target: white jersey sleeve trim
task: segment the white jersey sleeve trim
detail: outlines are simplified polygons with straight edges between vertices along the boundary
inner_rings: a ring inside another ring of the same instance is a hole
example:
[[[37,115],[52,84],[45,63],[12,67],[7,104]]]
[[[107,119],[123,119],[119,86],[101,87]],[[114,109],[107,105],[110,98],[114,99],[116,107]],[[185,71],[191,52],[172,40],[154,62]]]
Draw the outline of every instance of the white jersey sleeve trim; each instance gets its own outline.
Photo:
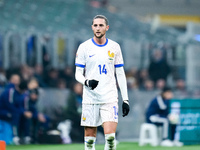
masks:
[[[85,80],[86,80],[83,74],[84,72],[84,68],[80,67],[76,67],[75,76],[76,80],[79,82],[84,85]]]
[[[124,68],[122,67],[118,67],[116,68],[116,72],[117,82],[118,82],[122,97],[123,100],[130,100],[128,99],[127,84],[125,75]]]

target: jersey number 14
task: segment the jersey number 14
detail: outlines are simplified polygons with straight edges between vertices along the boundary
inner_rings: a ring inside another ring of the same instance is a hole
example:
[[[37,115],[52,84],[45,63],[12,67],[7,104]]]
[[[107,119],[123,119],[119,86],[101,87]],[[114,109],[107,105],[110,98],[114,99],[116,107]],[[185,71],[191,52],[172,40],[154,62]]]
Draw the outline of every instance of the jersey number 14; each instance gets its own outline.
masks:
[[[97,66],[99,67],[99,70],[100,74],[104,74],[102,73],[107,74],[107,71],[105,67],[105,63],[102,67],[102,65]]]

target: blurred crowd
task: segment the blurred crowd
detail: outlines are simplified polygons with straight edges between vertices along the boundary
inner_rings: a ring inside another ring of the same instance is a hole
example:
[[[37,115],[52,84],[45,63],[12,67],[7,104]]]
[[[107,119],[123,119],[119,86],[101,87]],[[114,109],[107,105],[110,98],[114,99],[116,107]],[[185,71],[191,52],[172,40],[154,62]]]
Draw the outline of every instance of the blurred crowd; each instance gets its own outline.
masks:
[[[31,67],[27,65],[23,65],[18,68],[13,68],[6,70],[0,68],[0,87],[5,87],[8,81],[8,80],[12,74],[17,74],[21,76],[23,80],[29,80],[33,78],[34,78],[38,81],[39,85],[39,87],[46,88],[60,88],[58,89],[72,88],[72,83],[75,81],[74,76],[74,72],[72,68],[73,67],[66,67],[66,68],[61,70],[54,68],[45,68],[44,70],[42,65],[36,65],[35,67]]]
[[[81,114],[82,92],[82,84],[75,82],[74,66],[67,66],[63,69],[61,69],[50,67],[49,63],[42,62],[44,63],[40,65],[22,65],[18,67],[12,67],[6,70],[0,67],[0,120],[6,121],[12,125],[13,133],[13,141],[16,145],[22,143],[27,144],[35,142],[40,142],[45,139],[37,139],[39,133],[41,138],[43,133],[51,128],[58,129],[61,133],[61,142],[67,144],[73,142],[83,142],[82,136],[78,136],[83,132],[83,128],[79,127]],[[173,87],[174,95],[178,95],[179,98],[191,97],[183,78],[174,78],[170,84],[169,79],[173,73],[173,67],[169,65],[166,56],[166,51],[155,47],[151,52],[148,67],[144,68],[132,68],[126,71],[128,90],[136,91],[138,90],[148,92],[159,90],[160,92],[165,86],[169,86]],[[59,111],[55,111],[56,120],[42,112],[38,110],[37,106],[39,94],[39,88],[46,89],[52,88],[57,89],[67,89],[70,91],[66,100],[66,106],[63,106],[63,110],[59,108]],[[195,93],[193,90],[193,96],[200,96],[199,90]],[[15,95],[10,95],[11,90]]]
[[[39,87],[46,88],[51,88],[66,89],[64,88],[72,89],[73,85],[75,81],[74,72],[74,67],[70,66],[67,66],[63,69],[59,69],[51,67],[42,67],[46,65],[36,65],[33,67],[31,67],[27,65],[21,65],[20,67],[12,68],[6,70],[2,68],[0,68],[0,87],[5,87],[11,75],[15,73],[20,75],[24,80],[30,80],[31,78],[35,78],[38,82],[39,83]],[[164,53],[161,50],[157,49],[152,52],[152,54],[149,65],[147,68],[131,68],[128,70],[126,70],[126,72],[128,88],[132,90],[143,90],[145,91],[160,90],[169,83],[168,79],[172,76],[173,72],[172,68],[168,63]],[[181,78],[172,79],[173,85],[169,85],[175,88],[174,89],[174,90],[187,91],[185,81],[184,79],[180,77]]]
[[[0,134],[4,134],[4,138],[9,136],[9,133],[6,133],[10,128],[11,132],[11,139],[7,138],[6,141],[7,144],[11,144],[12,142],[18,146],[21,142],[26,144],[30,144],[32,139],[33,140],[35,141],[37,137],[36,136],[37,131],[40,127],[46,130],[48,130],[49,117],[45,115],[42,113],[38,112],[36,104],[37,104],[39,93],[38,89],[39,87],[38,83],[36,79],[32,78],[28,80],[25,80],[22,78],[17,74],[12,74],[0,95],[0,119],[2,128],[6,128],[4,130],[5,133],[0,133]]]
[[[30,80],[31,78],[35,78],[38,82],[40,87],[45,88],[56,88],[63,89],[67,88],[72,89],[72,86],[75,81],[74,74],[74,68],[69,66],[65,68],[60,70],[55,68],[51,68],[44,70],[42,66],[40,65],[36,65],[35,67],[31,67],[27,65],[23,65],[19,68],[5,70],[1,68],[0,69],[0,87],[5,87],[11,75],[15,73],[15,74],[19,74],[22,78],[26,80]],[[149,91],[157,89],[162,89],[167,83],[167,78],[170,74],[171,73],[171,69],[169,65],[164,61],[158,60],[156,60],[151,62],[149,68],[144,69],[130,68],[132,69],[126,71],[127,80],[128,88],[131,89],[145,90]],[[185,88],[185,80],[180,78],[175,80],[175,88],[177,89],[184,90]],[[159,52],[155,54],[159,54]]]
[[[74,142],[82,142],[84,136],[79,134],[83,134],[83,127],[80,127],[80,123],[82,100],[82,84],[75,81],[74,76],[74,72],[71,67],[67,67],[63,70],[51,69],[45,72],[40,65],[33,68],[25,65],[18,69],[6,70],[8,71],[1,70],[1,81],[0,102],[0,123],[9,124],[11,127],[12,139],[5,141],[9,144],[13,144],[17,145],[21,144],[46,143],[61,143],[68,144]],[[38,109],[38,104],[40,92],[40,88],[44,88],[69,89],[70,91],[65,100],[64,106],[58,110],[51,110],[56,117],[54,117],[48,114],[48,115]],[[52,130],[59,132],[56,137],[54,136],[54,132],[51,138],[51,132]],[[7,131],[8,131],[5,126],[1,126]],[[0,133],[0,135],[9,133]]]
[[[136,89],[146,91],[161,90],[170,83],[169,82],[169,78],[172,77],[173,71],[172,66],[169,65],[167,61],[165,51],[163,51],[160,49],[154,49],[152,52],[151,56],[150,54],[150,59],[149,66],[146,68],[139,69],[137,68],[132,68],[126,72],[127,78],[128,88],[131,89]],[[178,78],[174,79],[171,79],[174,81],[173,85],[169,85],[174,87],[174,90],[186,90],[185,81],[183,78]]]
[[[65,107],[60,114],[55,114],[62,116],[61,119],[58,115],[58,120],[53,120],[51,117],[44,114],[38,110],[38,106],[39,94],[40,94],[39,89],[42,88],[50,88],[65,89],[69,89],[73,91],[73,85],[75,81],[73,71],[71,67],[67,67],[63,70],[59,70],[54,68],[48,68],[43,69],[43,67],[37,64],[34,68],[27,65],[23,65],[18,68],[13,68],[6,70],[0,68],[0,85],[1,89],[0,94],[0,122],[3,122],[5,124],[11,125],[12,128],[11,131],[13,137],[12,140],[6,140],[7,144],[13,144],[17,145],[22,144],[38,143],[43,143],[48,142],[45,137],[45,134],[47,134],[47,131],[53,128],[56,129],[59,122],[68,118],[65,115]],[[61,139],[56,141],[61,143]],[[4,128],[6,126],[1,126]],[[53,141],[55,142],[55,138]],[[5,133],[0,133],[1,134]]]

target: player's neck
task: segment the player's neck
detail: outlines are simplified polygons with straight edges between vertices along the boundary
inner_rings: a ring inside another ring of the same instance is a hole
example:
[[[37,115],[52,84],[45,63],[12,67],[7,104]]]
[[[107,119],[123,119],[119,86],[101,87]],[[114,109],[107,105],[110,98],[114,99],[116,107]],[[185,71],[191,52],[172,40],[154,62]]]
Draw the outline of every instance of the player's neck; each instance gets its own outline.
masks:
[[[98,38],[94,36],[93,39],[95,42],[96,43],[99,45],[104,45],[106,42],[106,37],[104,35],[102,38]]]

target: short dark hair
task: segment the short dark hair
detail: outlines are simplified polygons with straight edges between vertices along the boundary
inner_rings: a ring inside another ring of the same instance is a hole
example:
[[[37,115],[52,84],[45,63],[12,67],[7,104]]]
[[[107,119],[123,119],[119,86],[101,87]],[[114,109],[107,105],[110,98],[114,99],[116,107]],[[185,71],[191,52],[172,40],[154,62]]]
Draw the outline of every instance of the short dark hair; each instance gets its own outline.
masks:
[[[105,21],[106,25],[110,24],[109,23],[107,18],[103,15],[97,15],[93,18],[92,23],[93,24],[94,19],[98,19],[98,18],[106,20]]]
[[[22,90],[27,90],[28,89],[27,85],[27,81],[26,80],[22,80],[19,85],[19,89]]]
[[[169,92],[167,91],[172,91],[172,89],[170,87],[166,86],[162,89],[162,93]]]

